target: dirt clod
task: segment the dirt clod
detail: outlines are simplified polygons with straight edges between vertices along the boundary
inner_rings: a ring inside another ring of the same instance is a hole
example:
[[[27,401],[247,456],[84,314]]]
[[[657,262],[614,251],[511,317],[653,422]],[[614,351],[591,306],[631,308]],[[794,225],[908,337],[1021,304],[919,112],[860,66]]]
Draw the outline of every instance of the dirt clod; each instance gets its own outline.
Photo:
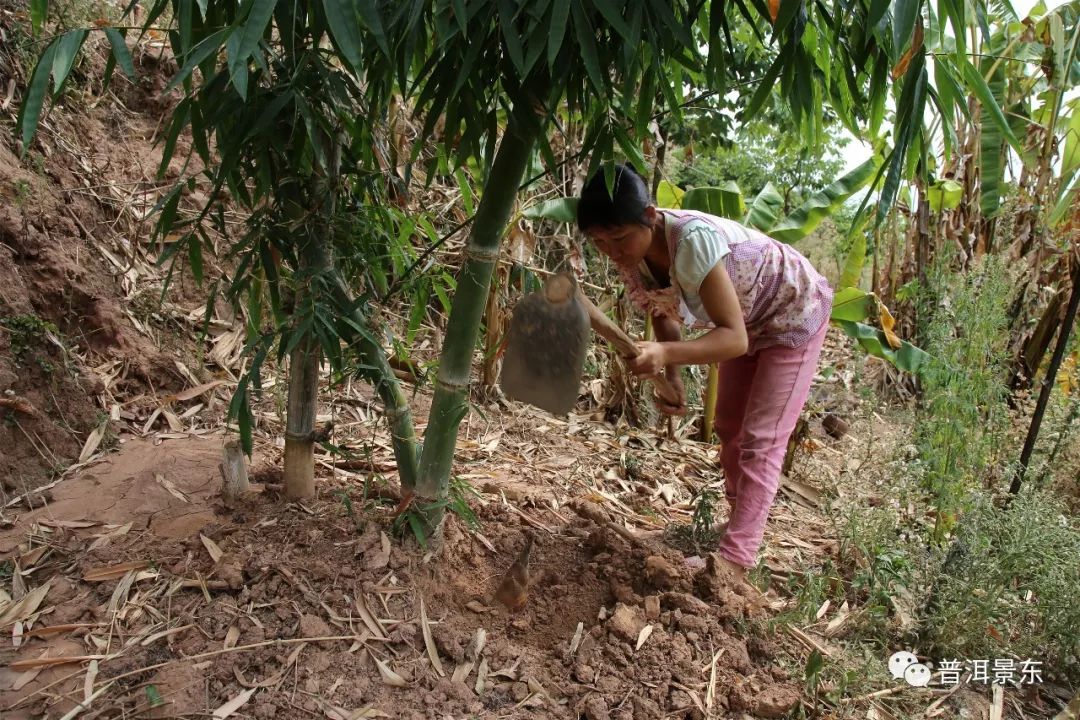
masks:
[[[322,637],[329,636],[333,634],[327,623],[320,618],[312,615],[305,614],[301,616],[299,625],[301,637]]]
[[[647,558],[645,562],[645,572],[648,582],[654,587],[660,590],[669,590],[674,589],[681,579],[681,575],[678,569],[664,556],[654,555]]]
[[[646,618],[653,621],[659,620],[661,615],[661,610],[660,597],[653,595],[644,597],[644,606]]]
[[[646,624],[644,616],[641,609],[637,607],[626,605],[619,603],[607,625],[612,634],[630,643],[636,642],[639,634]]]
[[[611,716],[607,704],[601,696],[597,695],[591,695],[585,702],[582,711],[587,720],[610,720]]]
[[[790,686],[771,686],[764,689],[757,697],[753,707],[753,712],[757,715],[764,718],[778,718],[785,717],[800,700],[800,693]]]

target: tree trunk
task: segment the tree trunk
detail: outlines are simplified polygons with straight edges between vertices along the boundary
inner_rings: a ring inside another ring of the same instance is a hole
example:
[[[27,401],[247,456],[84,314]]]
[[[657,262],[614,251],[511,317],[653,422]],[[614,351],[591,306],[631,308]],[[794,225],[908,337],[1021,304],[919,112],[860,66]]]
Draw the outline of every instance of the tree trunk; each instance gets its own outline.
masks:
[[[440,359],[437,381],[419,465],[415,490],[419,497],[431,501],[446,498],[459,424],[468,412],[467,398],[473,359],[493,268],[498,260],[500,239],[510,216],[533,146],[542,129],[542,123],[533,114],[531,99],[525,92],[515,103],[484,188],[472,230],[464,250],[464,262],[457,276],[457,284]],[[442,520],[442,504],[434,503],[425,518],[430,527],[436,528]]]
[[[1076,263],[1071,276],[1072,284],[1069,301],[1064,320],[1059,331],[1057,344],[1043,380],[1042,387],[1022,451],[1018,467],[1010,485],[1009,492],[1015,495],[1021,488],[1028,464],[1034,451],[1042,421],[1051,393],[1056,382],[1056,377],[1067,348],[1080,300],[1080,263]]]

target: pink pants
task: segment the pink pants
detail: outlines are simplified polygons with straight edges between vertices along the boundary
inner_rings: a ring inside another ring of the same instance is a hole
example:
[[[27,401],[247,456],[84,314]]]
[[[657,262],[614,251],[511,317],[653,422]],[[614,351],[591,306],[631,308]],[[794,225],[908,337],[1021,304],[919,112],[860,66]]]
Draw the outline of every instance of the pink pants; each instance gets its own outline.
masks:
[[[721,462],[725,475],[725,490],[731,512],[726,532],[719,548],[720,556],[748,569],[755,565],[770,510],[778,489],[788,441],[796,425],[808,395],[828,326],[827,322],[820,332],[801,347],[793,348],[774,346],[720,364],[716,422],[716,429],[722,444]]]

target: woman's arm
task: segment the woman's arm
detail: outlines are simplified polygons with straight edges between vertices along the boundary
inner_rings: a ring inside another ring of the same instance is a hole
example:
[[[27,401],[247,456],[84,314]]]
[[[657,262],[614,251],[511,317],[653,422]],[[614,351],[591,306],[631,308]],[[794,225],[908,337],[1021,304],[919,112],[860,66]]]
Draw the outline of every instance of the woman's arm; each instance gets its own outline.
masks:
[[[715,326],[712,330],[698,338],[689,341],[660,343],[664,348],[665,364],[683,365],[700,364],[711,364],[735,358],[745,354],[748,348],[748,340],[742,315],[742,310],[733,284],[722,262],[713,267],[702,282],[699,292],[704,308]]]
[[[629,363],[637,375],[646,376],[656,375],[663,367],[674,365],[711,364],[741,356],[747,352],[748,342],[740,304],[733,284],[724,267],[720,261],[708,273],[702,283],[699,292],[704,308],[716,327],[697,339],[685,341],[668,340],[660,334],[659,325],[655,325],[659,342],[639,344],[643,353]]]

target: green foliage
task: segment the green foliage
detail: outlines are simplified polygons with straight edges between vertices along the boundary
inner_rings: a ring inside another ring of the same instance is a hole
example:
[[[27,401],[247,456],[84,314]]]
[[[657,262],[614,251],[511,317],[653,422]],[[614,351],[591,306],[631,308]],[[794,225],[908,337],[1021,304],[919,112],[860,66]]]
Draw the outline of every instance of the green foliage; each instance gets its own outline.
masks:
[[[1044,671],[1076,682],[1080,677],[1080,642],[1075,629],[1080,626],[1080,606],[1075,602],[1076,578],[1080,576],[1080,531],[1061,502],[1043,491],[1027,488],[1007,507],[1000,507],[982,497],[963,518],[953,551],[937,559],[942,570],[934,579],[934,600],[921,620],[925,635],[937,657],[994,657],[1007,655],[1044,661]]]
[[[920,298],[920,332],[929,355],[920,374],[923,386],[915,439],[920,454],[916,468],[936,510],[935,538],[942,541],[964,509],[971,491],[1000,472],[1001,463],[996,459],[1007,447],[1003,440],[1008,421],[1002,405],[1006,392],[1004,381],[1008,319],[1006,308],[1008,279],[1000,260],[990,259],[962,276],[937,267],[930,273]]]
[[[478,491],[466,480],[456,476],[449,481],[447,497],[424,504],[413,503],[400,515],[395,519],[392,527],[395,533],[403,534],[407,531],[412,533],[420,546],[427,549],[429,534],[432,524],[429,519],[434,516],[441,518],[447,510],[458,516],[465,524],[468,529],[474,531],[479,529],[480,523],[478,516],[469,504],[470,499],[479,497]]]
[[[841,173],[844,161],[838,150],[847,144],[847,139],[831,131],[825,145],[820,148],[808,147],[804,139],[787,128],[769,123],[752,123],[740,129],[730,143],[697,150],[692,158],[679,163],[674,172],[675,182],[684,187],[722,186],[733,181],[748,197],[760,195],[771,184],[781,199],[781,205],[785,211],[828,184]]]
[[[733,182],[728,182],[720,187],[700,187],[689,190],[682,199],[682,208],[706,212],[713,215],[740,221],[744,216],[746,209],[742,194],[738,186]]]
[[[901,370],[914,374],[921,374],[924,370],[929,357],[928,353],[905,340],[901,340],[900,348],[893,348],[889,342],[886,333],[879,329],[863,323],[838,319],[837,323],[849,337],[855,340],[864,351],[876,357],[886,360]]]
[[[700,490],[694,498],[692,519],[690,525],[675,525],[669,526],[669,533],[671,541],[686,551],[700,554],[704,554],[715,547],[721,536],[716,527],[716,504],[720,496],[712,489],[705,487]]]
[[[15,360],[16,366],[25,366],[29,360],[34,359],[43,372],[50,373],[56,368],[48,358],[48,335],[58,336],[59,332],[56,326],[52,323],[32,314],[24,314],[14,316],[0,317],[0,325],[8,334],[11,353]]]

